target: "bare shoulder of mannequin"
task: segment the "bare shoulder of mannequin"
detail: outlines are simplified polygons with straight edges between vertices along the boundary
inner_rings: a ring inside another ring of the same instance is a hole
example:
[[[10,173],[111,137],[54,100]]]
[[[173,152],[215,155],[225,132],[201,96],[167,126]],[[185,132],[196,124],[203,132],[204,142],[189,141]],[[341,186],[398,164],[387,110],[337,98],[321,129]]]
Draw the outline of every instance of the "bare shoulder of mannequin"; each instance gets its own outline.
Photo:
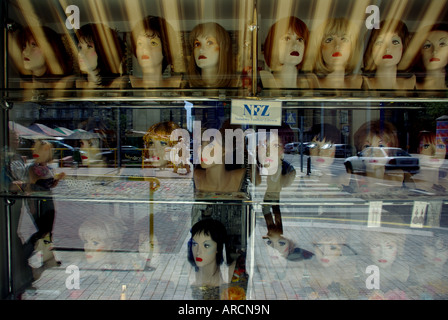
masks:
[[[274,77],[272,73],[266,70],[262,70],[261,72],[260,70],[260,77],[264,88],[279,88]]]

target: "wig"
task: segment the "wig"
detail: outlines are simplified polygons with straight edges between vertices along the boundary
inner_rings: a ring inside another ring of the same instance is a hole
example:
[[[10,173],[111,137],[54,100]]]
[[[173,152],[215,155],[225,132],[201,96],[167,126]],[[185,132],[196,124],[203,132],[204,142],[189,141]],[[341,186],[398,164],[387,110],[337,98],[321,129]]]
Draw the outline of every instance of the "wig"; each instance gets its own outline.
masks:
[[[264,53],[264,57],[267,64],[271,70],[278,70],[280,66],[278,54],[279,42],[281,36],[285,34],[290,30],[294,32],[299,36],[303,37],[305,45],[304,57],[302,61],[297,65],[297,69],[300,70],[304,62],[305,56],[306,58],[307,47],[309,40],[309,30],[307,26],[303,21],[296,17],[290,16],[282,19],[273,24],[269,30],[263,46]]]
[[[423,82],[424,79],[426,75],[426,70],[423,63],[422,58],[422,49],[425,44],[424,40],[423,43],[419,50],[416,53],[416,55],[414,59],[413,70],[413,71],[416,76],[416,81],[419,82]],[[430,26],[426,28],[421,31],[421,34],[425,36],[426,41],[426,37],[430,32],[435,31],[443,31],[448,32],[448,23],[441,23],[439,24],[435,24]],[[447,84],[448,63],[445,67],[445,84]]]
[[[399,143],[398,140],[397,131],[395,127],[392,123],[385,121],[379,120],[374,121],[370,121],[365,123],[358,129],[354,135],[354,143],[357,151],[362,151],[365,147],[369,147],[365,143],[368,138],[374,136],[381,137],[385,144],[393,147],[398,147]]]
[[[353,27],[348,19],[344,18],[335,18],[327,20],[318,30],[316,34],[312,34],[313,42],[313,47],[314,45],[316,55],[313,68],[314,72],[319,76],[325,76],[333,71],[326,65],[326,64],[323,58],[321,47],[322,42],[327,36],[334,35],[339,37],[348,36],[350,39],[352,45],[351,49],[351,53],[345,68],[345,74],[351,74],[359,66],[362,54],[362,42],[358,40],[358,35],[353,31]]]
[[[224,261],[223,250],[224,252],[224,245],[228,245],[228,241],[227,232],[225,226],[220,222],[216,220],[210,218],[206,218],[201,220],[194,224],[191,230],[191,238],[188,243],[188,253],[187,258],[191,265],[197,268],[193,254],[192,246],[193,244],[193,238],[196,234],[200,234],[202,233],[211,237],[211,239],[217,243],[217,247],[216,262],[219,267]]]
[[[162,73],[168,65],[172,64],[172,59],[169,42],[170,27],[166,20],[160,17],[152,16],[148,16],[136,25],[132,31],[131,36],[131,45],[133,54],[136,56],[137,40],[140,35],[143,35],[149,38],[159,37],[161,41],[162,45],[163,58],[162,63]]]
[[[220,49],[217,75],[216,76],[215,87],[226,87],[230,86],[234,75],[234,65],[231,39],[229,34],[221,25],[211,22],[200,24],[193,28],[190,34],[189,41],[189,47],[194,49],[194,41],[200,36],[212,36],[216,38]],[[192,87],[204,87],[205,85],[201,77],[201,69],[196,64],[193,53],[191,55],[188,66],[189,82]]]
[[[95,46],[95,50],[98,56],[98,63],[96,71],[97,71],[100,78],[98,85],[107,86],[124,72],[123,69],[125,65],[123,62],[125,49],[124,44],[116,31],[102,24],[95,24],[87,24],[81,27],[77,32],[78,43],[81,42],[93,42]]]
[[[366,50],[364,56],[364,73],[374,73],[376,70],[376,66],[374,62],[373,51],[377,40],[379,36],[388,33],[393,33],[398,35],[402,41],[403,45],[403,50],[402,61],[404,56],[409,45],[410,39],[409,32],[407,27],[405,23],[400,20],[390,20],[384,20],[380,22],[380,29],[373,29],[370,35]],[[406,71],[401,69],[399,63],[398,69],[402,71]]]
[[[150,144],[150,140],[153,139],[160,140],[166,142],[171,148],[179,141],[171,141],[171,133],[175,130],[181,128],[177,124],[171,121],[166,121],[164,122],[160,122],[153,125],[148,129],[146,133],[143,137],[145,150],[145,157],[149,157],[148,153],[148,149]]]
[[[43,160],[42,162],[49,163],[51,163],[53,160],[54,155],[53,152],[53,145],[49,142],[45,140],[36,140],[36,141],[33,147],[33,153],[38,153],[42,150],[43,150],[47,149],[49,154],[48,158]]]
[[[72,58],[65,46],[61,37],[59,34],[50,28],[45,26],[39,26],[31,27],[29,26],[19,30],[18,37],[18,41],[22,51],[30,41],[34,40],[43,53],[46,65],[46,73],[41,77],[64,76],[71,74],[73,70]]]

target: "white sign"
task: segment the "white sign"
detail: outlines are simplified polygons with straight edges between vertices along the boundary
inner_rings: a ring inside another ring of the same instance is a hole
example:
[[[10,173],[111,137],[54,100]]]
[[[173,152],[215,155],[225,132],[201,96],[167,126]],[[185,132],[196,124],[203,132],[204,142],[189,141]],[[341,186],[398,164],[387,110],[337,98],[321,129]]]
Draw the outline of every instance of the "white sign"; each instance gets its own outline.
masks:
[[[278,101],[271,101],[249,100],[232,100],[231,111],[231,123],[234,124],[262,125],[281,126],[282,103]]]

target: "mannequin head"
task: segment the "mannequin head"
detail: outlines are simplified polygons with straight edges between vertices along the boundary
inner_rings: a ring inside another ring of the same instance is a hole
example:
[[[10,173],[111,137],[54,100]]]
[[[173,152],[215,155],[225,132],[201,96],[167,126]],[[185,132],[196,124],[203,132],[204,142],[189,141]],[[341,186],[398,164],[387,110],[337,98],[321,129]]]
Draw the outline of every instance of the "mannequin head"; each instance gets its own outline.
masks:
[[[314,69],[316,74],[325,76],[326,75],[337,70],[344,70],[345,74],[351,74],[359,64],[359,58],[361,55],[361,44],[354,32],[352,27],[346,18],[334,18],[325,22],[313,37],[315,37],[314,43],[317,48],[316,53],[316,59]]]
[[[223,253],[225,245],[227,241],[227,234],[225,226],[219,221],[211,219],[203,219],[196,223],[191,230],[191,238],[188,244],[188,260],[192,266],[194,266],[197,271],[200,268],[207,266],[217,267],[223,263],[224,259]]]
[[[190,84],[194,87],[210,86],[217,87],[225,87],[229,86],[234,75],[234,67],[231,40],[228,32],[220,25],[210,22],[197,25],[190,33],[189,43],[192,50],[192,54],[189,62],[188,71],[190,80]],[[207,70],[215,75],[213,83],[206,84],[201,77]]]
[[[415,72],[417,76],[417,81],[423,81],[426,73],[434,71],[443,71],[446,76],[448,65],[448,24],[436,24],[424,29],[420,32],[424,33],[425,39],[416,57],[415,68]]]
[[[418,138],[419,142],[418,150],[420,162],[421,165],[427,167],[435,167],[439,168],[443,164],[446,154],[446,147],[441,138],[437,136],[434,132],[425,131],[421,131]]]
[[[107,217],[92,217],[82,223],[78,231],[80,239],[84,242],[84,249],[87,262],[92,263],[102,262],[105,263],[109,262],[109,252],[117,248],[121,240],[121,231],[115,221]]]
[[[107,86],[123,72],[124,45],[122,41],[119,37],[116,31],[102,24],[92,24],[83,25],[77,33],[78,44],[77,42],[79,67],[82,74],[94,74],[99,77],[97,85],[101,86]]]
[[[371,259],[378,267],[387,269],[391,267],[400,255],[402,254],[404,247],[405,236],[401,234],[378,232],[373,232],[367,236],[366,241]]]
[[[423,256],[425,260],[425,263],[427,263],[431,266],[436,266],[440,267],[444,266],[448,258],[448,242],[445,236],[440,234],[435,234],[433,237],[426,241],[423,247]]]
[[[267,246],[275,250],[275,252],[270,252],[275,254],[273,257],[277,257],[275,255],[280,255],[281,257],[286,259],[294,245],[291,240],[290,240],[286,238],[279,232],[268,232],[270,233],[266,236],[262,236]]]
[[[327,168],[333,163],[336,149],[335,144],[340,143],[340,133],[338,129],[334,126],[330,124],[316,124],[312,126],[311,132],[313,137],[312,142],[310,145],[310,155],[312,158],[312,162],[315,167],[320,168]]]
[[[179,128],[179,126],[173,122],[169,121],[157,123],[150,127],[146,133],[143,137],[145,150],[144,149],[145,158],[149,159],[152,166],[161,167],[165,167],[169,163],[170,157],[170,153],[171,149],[177,142],[170,140],[170,135],[174,130]]]
[[[410,39],[408,29],[405,23],[399,20],[385,20],[380,22],[380,29],[372,29],[372,30],[364,56],[364,68],[365,72],[375,72],[378,67],[382,67],[395,66],[399,69],[399,64],[408,47]]]
[[[70,56],[64,45],[60,35],[50,28],[43,26],[36,26],[34,27],[26,27],[19,31],[18,38],[19,44],[22,49],[22,53],[23,69],[30,73],[36,77],[41,77],[57,75],[62,76],[69,74],[72,70],[72,65]]]
[[[171,53],[169,48],[169,37],[168,33],[169,27],[164,18],[153,16],[148,16],[136,25],[132,31],[131,38],[131,44],[133,53],[137,59],[139,64],[142,69],[143,73],[149,72],[158,66],[161,67],[161,72],[163,73],[167,66],[172,63]]]
[[[347,251],[345,247],[346,241],[346,236],[340,231],[326,230],[317,232],[313,238],[314,253],[319,265],[325,268],[333,266],[344,259]]]
[[[398,147],[399,145],[396,127],[391,123],[386,121],[376,120],[364,123],[356,132],[354,136],[354,140],[355,146],[358,152],[362,150],[367,147]]]
[[[47,164],[52,162],[53,160],[53,147],[51,143],[47,141],[43,140],[36,140],[33,146],[33,158],[35,163],[43,164]]]
[[[281,19],[272,25],[267,35],[264,45],[264,55],[266,63],[270,69],[275,71],[281,69],[282,65],[287,64],[295,65],[299,69],[301,68],[306,52],[307,45],[309,40],[309,31],[307,25],[301,20],[292,16],[290,17]]]
[[[294,138],[294,134],[290,126],[283,122],[281,126],[262,126],[258,127],[258,130],[264,129],[265,133],[258,131],[257,134],[257,151],[258,161],[260,165],[268,170],[267,175],[273,174],[277,171],[277,167],[281,169],[284,156],[284,146]],[[277,130],[277,134],[276,132],[271,130]]]

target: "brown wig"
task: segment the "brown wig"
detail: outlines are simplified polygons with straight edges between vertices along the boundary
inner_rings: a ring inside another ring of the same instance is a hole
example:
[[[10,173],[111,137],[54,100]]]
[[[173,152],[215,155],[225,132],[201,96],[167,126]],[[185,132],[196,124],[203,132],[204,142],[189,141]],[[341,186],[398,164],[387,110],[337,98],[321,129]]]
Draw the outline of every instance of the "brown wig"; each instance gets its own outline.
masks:
[[[71,74],[73,70],[72,58],[65,46],[60,35],[55,31],[48,27],[44,26],[38,26],[32,27],[28,26],[18,31],[18,41],[22,51],[30,41],[34,40],[43,53],[46,65],[46,73],[41,77],[64,76]]]
[[[125,49],[123,42],[116,31],[100,23],[96,24],[91,23],[83,26],[76,32],[78,42],[93,42],[95,46],[95,50],[98,56],[98,62],[97,71],[100,78],[100,83],[97,85],[107,86],[114,80],[120,76],[125,65],[123,62]]]
[[[148,16],[136,25],[132,31],[131,36],[131,45],[133,54],[136,55],[137,42],[137,38],[142,34],[149,38],[159,37],[161,41],[162,45],[163,58],[162,63],[162,73],[168,65],[172,64],[172,59],[170,47],[169,43],[169,33],[170,27],[166,20],[160,17],[152,16]]]
[[[370,35],[366,50],[364,56],[364,73],[374,73],[376,70],[376,66],[374,62],[373,53],[373,49],[378,38],[382,34],[390,32],[395,33],[399,36],[402,41],[403,45],[403,50],[402,61],[410,42],[410,37],[408,29],[405,23],[400,20],[395,20],[384,20],[380,22],[380,29],[373,29]],[[398,66],[398,70],[400,70],[400,63]]]
[[[215,37],[218,43],[220,49],[218,70],[214,87],[226,87],[230,86],[233,79],[234,71],[234,64],[230,34],[220,25],[216,23],[210,22],[208,23],[203,23],[198,25],[191,31],[189,39],[189,47],[193,49],[195,39],[202,35],[210,35]],[[201,69],[196,64],[193,53],[189,60],[188,70],[190,85],[193,87],[204,87],[205,85],[201,78]]]
[[[303,59],[301,63],[297,65],[297,69],[300,70],[303,64],[306,55],[307,47],[309,40],[309,30],[307,26],[303,21],[296,17],[291,16],[282,19],[273,24],[269,30],[263,46],[264,50],[264,56],[266,63],[271,70],[276,70],[280,66],[279,62],[278,51],[278,43],[281,36],[291,30],[304,39],[305,47],[304,55]]]

